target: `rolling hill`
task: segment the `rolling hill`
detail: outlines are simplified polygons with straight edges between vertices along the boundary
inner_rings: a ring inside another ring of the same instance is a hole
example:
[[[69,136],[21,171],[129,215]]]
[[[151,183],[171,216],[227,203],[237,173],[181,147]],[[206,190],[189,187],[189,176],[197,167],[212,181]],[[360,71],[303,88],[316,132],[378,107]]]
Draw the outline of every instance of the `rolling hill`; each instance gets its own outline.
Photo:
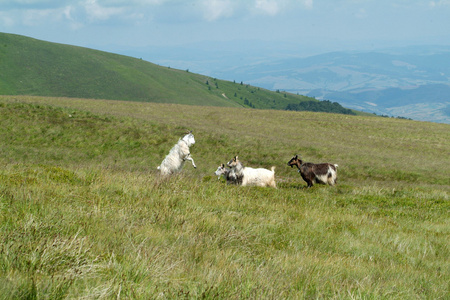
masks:
[[[306,101],[318,101],[314,98],[283,92],[275,92],[241,83],[231,82],[192,73],[187,70],[180,70],[159,66],[141,59],[74,46],[52,43],[12,34],[0,33],[0,94],[7,95],[22,95],[67,97],[165,103],[234,107],[247,107],[265,109],[285,109],[288,105],[296,104]]]

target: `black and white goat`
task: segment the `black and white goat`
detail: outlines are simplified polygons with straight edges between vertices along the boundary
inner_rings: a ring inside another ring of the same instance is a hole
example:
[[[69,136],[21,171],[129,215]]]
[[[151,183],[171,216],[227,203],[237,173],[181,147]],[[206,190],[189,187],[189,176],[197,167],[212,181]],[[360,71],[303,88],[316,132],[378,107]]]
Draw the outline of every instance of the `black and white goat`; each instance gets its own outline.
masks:
[[[157,169],[160,170],[162,175],[171,175],[177,172],[181,171],[184,165],[185,161],[190,161],[195,169],[196,167],[195,163],[190,154],[190,147],[195,144],[195,140],[194,136],[191,131],[182,138],[180,139],[174,147],[173,147]]]
[[[253,185],[263,187],[267,186],[276,188],[275,175],[275,169],[274,165],[270,170],[263,168],[258,168],[244,167],[242,163],[238,160],[238,156],[236,156],[226,164],[231,168],[230,172],[234,172],[237,178],[242,178],[241,186]]]
[[[215,172],[214,174],[220,179],[221,175],[225,179],[228,184],[242,184],[242,177],[240,177],[236,176],[236,173],[231,169],[224,166],[226,165],[222,164],[221,164]]]
[[[304,162],[296,155],[288,162],[288,166],[297,166],[299,172],[309,187],[312,187],[314,183],[328,184],[332,186],[337,183],[337,169],[338,165],[336,164],[324,163],[316,164],[308,162]]]

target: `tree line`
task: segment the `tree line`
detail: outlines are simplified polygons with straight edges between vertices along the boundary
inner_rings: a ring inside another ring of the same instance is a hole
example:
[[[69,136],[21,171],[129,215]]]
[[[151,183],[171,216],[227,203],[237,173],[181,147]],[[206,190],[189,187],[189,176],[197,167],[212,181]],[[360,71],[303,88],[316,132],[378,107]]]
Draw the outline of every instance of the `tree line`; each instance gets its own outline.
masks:
[[[322,101],[304,101],[297,103],[291,103],[286,106],[285,110],[296,111],[305,111],[320,112],[337,113],[341,114],[356,115],[352,110],[342,107],[338,102],[332,102],[328,100],[324,100]]]

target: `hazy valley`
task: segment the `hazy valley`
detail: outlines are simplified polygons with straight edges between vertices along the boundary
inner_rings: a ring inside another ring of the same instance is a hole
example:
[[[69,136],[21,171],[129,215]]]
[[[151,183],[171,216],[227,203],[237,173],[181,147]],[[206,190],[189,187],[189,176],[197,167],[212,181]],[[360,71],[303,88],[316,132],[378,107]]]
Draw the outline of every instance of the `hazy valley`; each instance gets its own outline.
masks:
[[[200,51],[194,48],[183,48],[183,55],[175,60],[175,53],[166,50],[167,55],[163,58],[157,50],[149,51],[148,57],[152,57],[154,61],[166,65],[174,65],[192,69],[204,74],[230,80],[238,80],[274,91],[279,90],[313,97],[317,99],[335,101],[346,107],[382,115],[407,117],[417,120],[450,123],[450,65],[444,62],[450,61],[450,48],[442,46],[424,46],[348,52],[332,52],[312,56],[296,55],[295,51],[286,50],[277,54],[270,46],[263,44],[258,51],[256,46],[247,54],[243,51],[235,54],[225,51]],[[143,50],[140,55],[146,55]]]

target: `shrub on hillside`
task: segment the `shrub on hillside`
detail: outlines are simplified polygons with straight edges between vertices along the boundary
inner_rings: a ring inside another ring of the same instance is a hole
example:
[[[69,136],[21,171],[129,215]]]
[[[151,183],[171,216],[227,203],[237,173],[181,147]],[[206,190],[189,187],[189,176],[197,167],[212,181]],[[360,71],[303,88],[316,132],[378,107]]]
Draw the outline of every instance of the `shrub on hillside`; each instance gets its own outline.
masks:
[[[297,103],[291,103],[286,106],[285,110],[298,111],[324,112],[344,114],[355,115],[355,114],[352,110],[344,108],[340,104],[336,102],[332,102],[328,100],[322,101],[305,101]]]

